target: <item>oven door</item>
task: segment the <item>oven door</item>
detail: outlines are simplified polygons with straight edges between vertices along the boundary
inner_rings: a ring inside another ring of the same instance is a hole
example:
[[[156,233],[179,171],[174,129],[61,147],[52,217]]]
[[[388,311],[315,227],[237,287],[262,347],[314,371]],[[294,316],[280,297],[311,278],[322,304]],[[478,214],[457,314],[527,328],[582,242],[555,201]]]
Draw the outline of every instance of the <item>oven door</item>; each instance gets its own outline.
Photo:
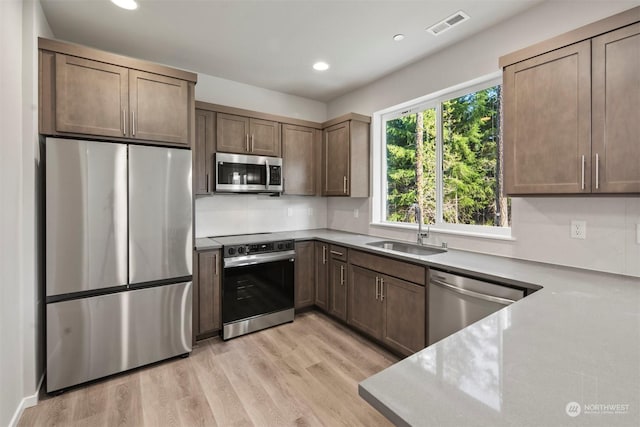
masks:
[[[295,251],[288,251],[275,253],[255,255],[225,259],[222,286],[223,299],[222,304],[223,339],[226,339],[293,320],[294,296],[294,273]]]

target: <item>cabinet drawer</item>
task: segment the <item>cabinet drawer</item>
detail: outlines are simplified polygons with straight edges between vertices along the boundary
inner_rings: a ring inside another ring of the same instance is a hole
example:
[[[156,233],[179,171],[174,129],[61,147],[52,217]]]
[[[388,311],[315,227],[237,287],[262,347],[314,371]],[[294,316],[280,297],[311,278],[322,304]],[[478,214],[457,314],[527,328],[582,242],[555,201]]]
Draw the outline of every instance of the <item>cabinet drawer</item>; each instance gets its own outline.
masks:
[[[347,260],[347,248],[340,246],[334,245],[330,245],[330,255],[332,259],[338,260],[346,262]]]
[[[424,286],[426,279],[425,267],[409,263],[367,253],[358,251],[351,251],[350,256],[350,263],[391,276],[406,280]]]

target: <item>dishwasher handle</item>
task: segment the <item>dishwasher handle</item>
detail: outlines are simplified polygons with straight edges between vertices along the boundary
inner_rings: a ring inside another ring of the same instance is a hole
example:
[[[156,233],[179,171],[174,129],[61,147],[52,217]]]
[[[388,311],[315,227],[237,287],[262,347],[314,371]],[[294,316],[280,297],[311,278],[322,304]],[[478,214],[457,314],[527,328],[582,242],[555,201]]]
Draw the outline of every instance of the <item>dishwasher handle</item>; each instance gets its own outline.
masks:
[[[488,295],[465,289],[431,278],[430,283],[440,286],[444,287],[454,292],[480,299],[491,302],[497,303],[503,305],[509,305],[517,301],[514,300]]]

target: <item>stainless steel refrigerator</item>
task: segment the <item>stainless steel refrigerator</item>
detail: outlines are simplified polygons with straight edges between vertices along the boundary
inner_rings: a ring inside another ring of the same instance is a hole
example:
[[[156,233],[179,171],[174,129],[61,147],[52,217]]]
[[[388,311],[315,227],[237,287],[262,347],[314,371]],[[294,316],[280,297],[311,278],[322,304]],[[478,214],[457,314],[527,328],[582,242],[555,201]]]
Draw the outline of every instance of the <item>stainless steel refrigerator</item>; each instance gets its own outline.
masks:
[[[191,150],[54,138],[45,140],[46,164],[46,308],[47,392],[54,391],[175,356],[189,353],[191,349],[192,277],[192,229]]]

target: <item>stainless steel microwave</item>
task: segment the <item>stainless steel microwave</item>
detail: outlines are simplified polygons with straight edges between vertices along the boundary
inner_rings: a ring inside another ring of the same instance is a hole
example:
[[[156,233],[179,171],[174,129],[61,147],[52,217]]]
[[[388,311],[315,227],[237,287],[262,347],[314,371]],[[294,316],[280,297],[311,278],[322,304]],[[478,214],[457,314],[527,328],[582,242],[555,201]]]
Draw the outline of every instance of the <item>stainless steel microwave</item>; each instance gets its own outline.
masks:
[[[282,178],[282,159],[273,157],[246,155],[223,153],[216,153],[215,165],[216,183],[215,192],[248,193],[279,193],[283,191]]]

